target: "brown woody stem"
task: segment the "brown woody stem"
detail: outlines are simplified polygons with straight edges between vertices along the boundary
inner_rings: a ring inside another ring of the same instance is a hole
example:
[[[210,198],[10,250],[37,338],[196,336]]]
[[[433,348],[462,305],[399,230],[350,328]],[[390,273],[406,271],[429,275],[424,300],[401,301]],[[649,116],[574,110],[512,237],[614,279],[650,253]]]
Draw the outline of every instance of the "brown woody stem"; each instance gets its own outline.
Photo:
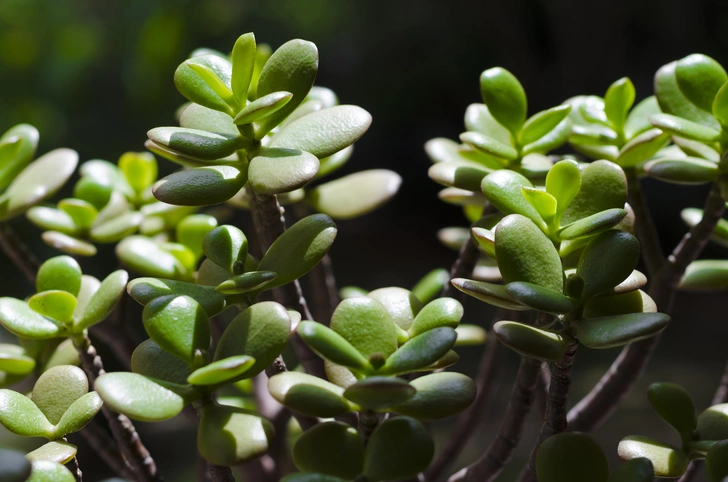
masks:
[[[103,460],[108,467],[117,474],[125,478],[133,480],[135,475],[132,470],[127,466],[119,452],[119,448],[115,441],[95,419],[84,427],[80,434]]]
[[[36,274],[40,266],[39,260],[20,239],[12,228],[9,222],[2,222],[0,225],[0,245],[9,259],[21,272],[30,283],[35,287]]]

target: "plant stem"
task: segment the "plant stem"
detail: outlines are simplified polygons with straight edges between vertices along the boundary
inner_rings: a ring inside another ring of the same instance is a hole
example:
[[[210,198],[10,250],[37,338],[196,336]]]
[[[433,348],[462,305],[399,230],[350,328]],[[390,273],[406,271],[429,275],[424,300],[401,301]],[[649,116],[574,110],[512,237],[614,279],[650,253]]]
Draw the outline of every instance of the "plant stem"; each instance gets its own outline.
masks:
[[[425,479],[430,480],[439,480],[457,458],[478,426],[481,418],[485,413],[492,394],[496,391],[497,375],[502,365],[500,362],[505,352],[503,347],[498,341],[491,328],[488,333],[485,349],[480,362],[475,380],[477,388],[477,395],[472,404],[459,417],[445,446],[425,472]],[[505,310],[497,310],[494,316],[495,321],[502,320],[505,314]]]
[[[70,469],[73,475],[76,482],[82,482],[83,478],[83,474],[80,468],[80,466],[77,457],[74,456],[70,463],[68,464],[71,466]]]
[[[567,405],[569,389],[571,384],[571,372],[579,342],[574,341],[568,345],[566,351],[560,360],[554,363],[552,377],[549,389],[547,405],[543,424],[535,445],[531,452],[528,464],[521,474],[520,482],[537,482],[535,463],[537,451],[543,441],[553,435],[564,432],[567,427]]]
[[[379,423],[379,418],[376,412],[372,410],[366,410],[359,412],[358,431],[365,448],[371,435],[377,427]]]
[[[339,302],[338,292],[332,264],[331,257],[327,254],[322,258],[321,262],[310,271],[309,276],[313,289],[314,313],[315,317],[318,322],[328,326],[332,315]]]
[[[2,222],[0,225],[0,245],[9,259],[21,272],[30,283],[35,287],[36,274],[40,266],[39,260],[20,239],[12,228],[10,222]]]
[[[647,364],[659,340],[659,335],[626,346],[592,390],[569,412],[569,430],[589,432],[604,422],[631,390]],[[648,293],[653,299],[661,312],[670,313],[679,282],[689,264],[695,260],[708,242],[725,209],[725,202],[722,197],[719,183],[714,181],[704,207],[703,219],[687,233],[662,265],[651,283]],[[643,252],[655,249],[652,245],[643,245]]]
[[[285,230],[285,220],[283,214],[283,210],[279,204],[275,195],[260,195],[252,193],[252,205],[253,219],[261,252],[265,253],[271,245]],[[304,320],[313,320],[306,301],[303,295],[299,281],[295,280],[275,290],[277,301],[286,307],[298,311]],[[301,364],[307,373],[326,379],[322,362],[296,333],[291,339],[294,350]]]
[[[125,478],[132,480],[134,479],[134,472],[128,467],[119,453],[119,449],[116,442],[98,423],[95,418],[79,432],[81,435],[101,458],[111,470]]]
[[[647,274],[650,278],[658,273],[665,262],[664,254],[661,245],[658,232],[651,216],[641,188],[640,182],[634,171],[627,172],[628,188],[628,201],[635,215],[635,225],[636,233],[642,248],[641,252],[647,269]]]
[[[219,466],[207,463],[207,467],[211,482],[235,482],[235,479],[229,466]]]
[[[496,439],[491,444],[485,453],[475,462],[452,476],[448,482],[490,482],[498,476],[510,459],[513,451],[518,444],[521,438],[526,417],[531,407],[542,362],[531,358],[522,358],[508,405]]]
[[[124,415],[114,413],[103,405],[101,410],[108,422],[114,437],[125,459],[140,481],[145,482],[158,481],[162,479],[158,471],[155,462],[142,442],[131,420]],[[82,366],[87,375],[92,386],[93,386],[97,378],[105,373],[102,361],[87,335],[80,335],[73,338],[73,342],[79,354]]]
[[[535,404],[537,412],[543,418],[545,411],[548,397],[548,393],[551,380],[551,372],[547,363],[543,362],[538,373],[535,391]]]

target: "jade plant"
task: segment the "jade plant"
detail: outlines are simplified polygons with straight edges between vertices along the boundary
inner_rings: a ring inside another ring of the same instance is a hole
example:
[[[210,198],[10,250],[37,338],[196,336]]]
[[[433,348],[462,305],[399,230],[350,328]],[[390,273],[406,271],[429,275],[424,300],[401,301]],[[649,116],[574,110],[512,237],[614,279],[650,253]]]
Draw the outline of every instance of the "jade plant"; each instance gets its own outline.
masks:
[[[603,95],[577,95],[541,112],[529,113],[526,91],[514,74],[500,67],[486,69],[479,79],[482,102],[469,105],[459,142],[437,137],[426,144],[430,179],[441,185],[440,200],[463,209],[437,237],[459,253],[451,268],[426,266],[426,275],[412,287],[337,286],[330,251],[341,225],[385,205],[399,190],[402,178],[388,169],[367,169],[332,180],[326,178],[357,156],[354,147],[373,122],[364,108],[340,103],[334,91],[315,84],[319,58],[314,43],[293,39],[274,50],[249,33],[238,37],[229,53],[198,48],[169,75],[185,102],[176,112],[177,125],[149,129],[144,152],[128,151],[115,164],[94,158],[81,164],[75,184],[55,199],[76,168],[79,156],[69,149],[56,149],[33,161],[39,132],[25,123],[11,128],[0,137],[0,245],[35,289],[24,298],[0,297],[0,423],[15,434],[48,440],[30,453],[0,448],[0,480],[80,482],[86,453],[76,454],[75,437],[86,437],[102,461],[124,481],[162,481],[161,470],[134,426],[172,419],[196,429],[201,480],[274,482],[493,481],[507,465],[521,439],[533,442],[517,481],[642,482],[657,477],[680,477],[689,482],[703,463],[710,482],[725,482],[728,471],[728,376],[724,376],[709,409],[698,416],[686,390],[668,382],[651,385],[647,397],[657,414],[679,433],[679,446],[641,436],[628,436],[609,450],[627,461],[611,470],[604,451],[588,433],[605,421],[634,386],[669,323],[677,290],[719,290],[728,287],[727,261],[697,259],[709,240],[728,246],[725,211],[728,138],[728,74],[714,59],[696,53],[657,70],[653,94],[638,102],[636,89],[627,77],[612,83]],[[667,183],[678,198],[682,185],[710,185],[704,207],[686,206],[681,215],[690,230],[670,253],[664,253],[640,185],[646,179]],[[494,376],[505,346],[518,354],[520,363],[496,438],[488,443],[470,441],[496,390]],[[622,348],[619,356],[587,395],[567,411],[573,366],[580,350]],[[40,262],[11,228],[23,215],[41,230],[43,242],[65,253]],[[106,263],[96,263],[100,244],[112,244],[116,271],[94,278]],[[478,457],[453,474],[450,467],[467,445]],[[483,350],[477,371],[459,362],[461,353]],[[533,407],[543,425],[538,433],[525,434],[527,414]],[[432,422],[454,424],[447,437],[436,444]],[[117,360],[105,364],[95,345],[106,345]],[[158,169],[177,165],[181,169],[158,179]],[[127,305],[132,299],[142,306],[141,316]],[[476,301],[494,317],[484,321]],[[157,157],[173,163],[158,167]]]

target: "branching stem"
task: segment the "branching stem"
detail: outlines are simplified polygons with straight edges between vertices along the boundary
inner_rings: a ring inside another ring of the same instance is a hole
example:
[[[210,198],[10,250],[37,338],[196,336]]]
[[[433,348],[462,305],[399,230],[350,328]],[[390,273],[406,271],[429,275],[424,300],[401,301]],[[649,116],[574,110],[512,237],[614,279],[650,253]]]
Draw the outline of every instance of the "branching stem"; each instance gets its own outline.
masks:
[[[9,259],[21,272],[30,283],[35,287],[36,274],[40,266],[39,260],[20,239],[12,228],[9,222],[0,222],[0,245]]]

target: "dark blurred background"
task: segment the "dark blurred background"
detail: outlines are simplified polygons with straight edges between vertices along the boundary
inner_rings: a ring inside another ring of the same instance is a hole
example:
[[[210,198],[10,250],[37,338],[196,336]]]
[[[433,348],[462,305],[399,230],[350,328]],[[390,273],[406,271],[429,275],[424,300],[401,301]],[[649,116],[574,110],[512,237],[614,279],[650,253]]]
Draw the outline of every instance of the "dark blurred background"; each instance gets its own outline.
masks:
[[[358,104],[371,112],[375,120],[342,173],[378,167],[396,170],[405,179],[398,197],[383,209],[357,220],[339,222],[340,232],[332,252],[339,285],[355,284],[369,289],[395,285],[410,287],[431,268],[449,266],[456,254],[441,246],[434,235],[440,227],[467,224],[458,209],[437,201],[438,186],[429,180],[423,144],[432,137],[456,138],[463,129],[462,118],[468,104],[479,101],[478,75],[487,68],[501,64],[519,77],[528,93],[530,113],[555,105],[576,94],[602,94],[613,80],[628,75],[635,83],[639,99],[650,95],[653,72],[665,63],[697,51],[728,63],[728,4],[723,0],[612,0],[604,3],[569,0],[516,0],[495,2],[415,0],[384,1],[304,0],[109,1],[75,0],[0,0],[0,132],[21,121],[35,124],[41,132],[39,154],[60,146],[76,149],[84,160],[100,158],[115,162],[125,150],[142,150],[148,128],[174,124],[173,112],[184,101],[171,82],[174,69],[196,47],[205,46],[227,52],[240,34],[253,30],[258,40],[276,46],[295,36],[316,42],[321,55],[317,84],[335,89],[342,103]],[[728,353],[728,329],[723,295],[679,295],[673,320],[649,369],[612,421],[595,433],[616,465],[616,444],[624,435],[638,433],[671,439],[672,435],[647,406],[645,388],[652,380],[681,382],[693,395],[700,410],[709,402]],[[194,480],[194,428],[183,419],[154,425],[138,425],[170,481]],[[645,189],[666,249],[672,249],[685,231],[678,214],[682,206],[700,206],[706,189],[669,186],[646,180]],[[509,393],[518,358],[511,354],[502,372],[499,394],[458,464],[467,463],[483,450],[497,426]],[[572,401],[585,393],[619,351],[582,351],[578,356]],[[1,253],[0,294],[24,298],[31,289]],[[109,474],[79,437],[80,461],[91,482]],[[13,224],[44,259],[56,253],[38,242],[40,232],[21,218]],[[534,439],[537,423],[533,416],[514,466],[500,480],[512,480]],[[100,276],[113,269],[115,261],[99,257],[81,262],[85,270]],[[467,303],[466,322],[485,324],[489,315],[481,303]],[[458,368],[472,374],[480,349],[468,347]],[[445,436],[453,421],[432,425],[439,438]],[[711,245],[705,257],[725,257],[725,251]],[[0,444],[20,441],[0,432]],[[163,173],[174,167],[161,160]],[[23,441],[28,448],[36,441]]]

